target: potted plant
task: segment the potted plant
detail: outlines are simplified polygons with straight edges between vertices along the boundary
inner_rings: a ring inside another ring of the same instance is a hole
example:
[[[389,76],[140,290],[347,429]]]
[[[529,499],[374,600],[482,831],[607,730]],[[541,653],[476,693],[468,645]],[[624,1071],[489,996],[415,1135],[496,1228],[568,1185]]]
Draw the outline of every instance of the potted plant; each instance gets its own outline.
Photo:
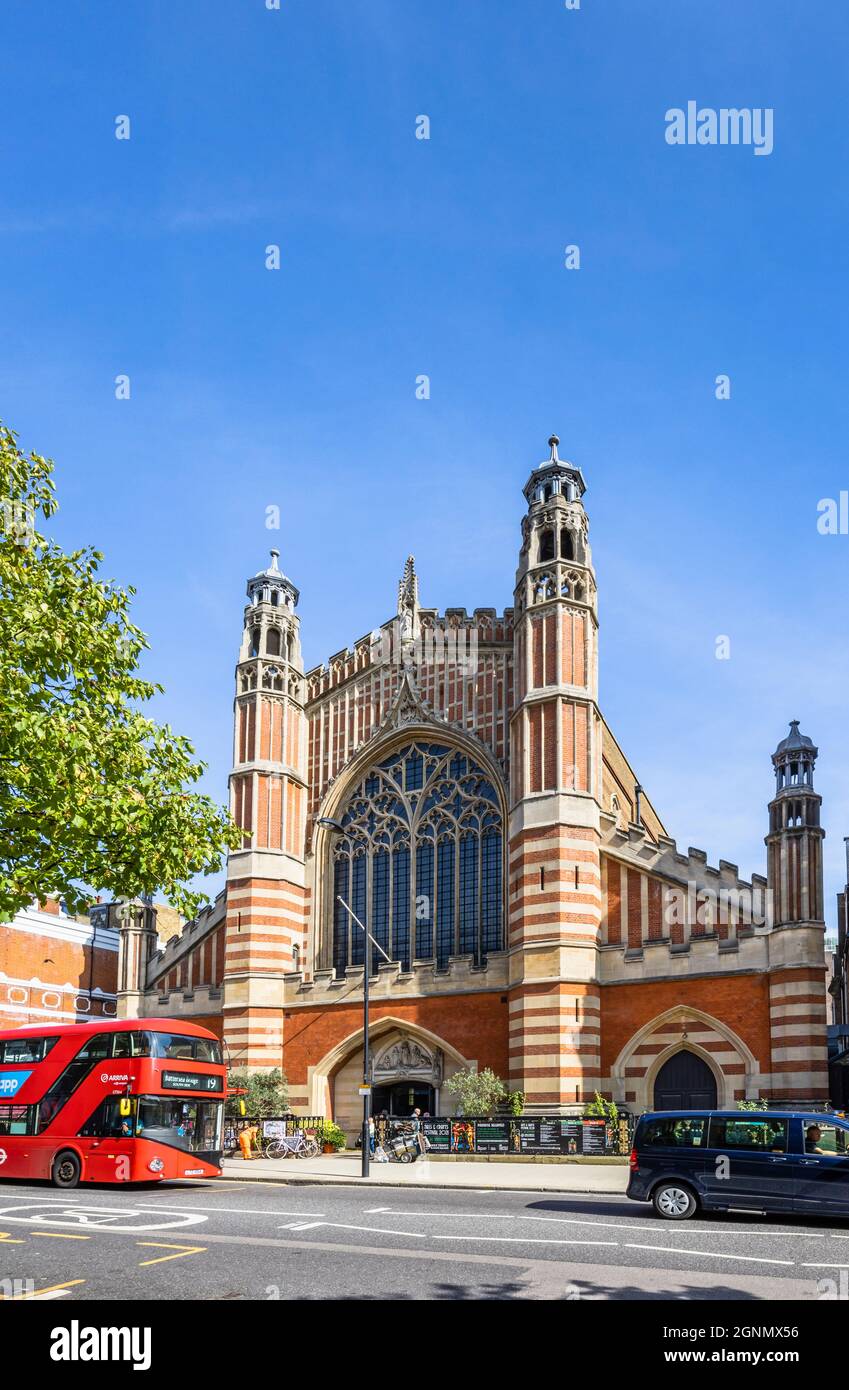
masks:
[[[322,1144],[324,1153],[331,1153],[344,1150],[346,1146],[346,1137],[344,1131],[332,1121],[326,1120],[322,1126]]]

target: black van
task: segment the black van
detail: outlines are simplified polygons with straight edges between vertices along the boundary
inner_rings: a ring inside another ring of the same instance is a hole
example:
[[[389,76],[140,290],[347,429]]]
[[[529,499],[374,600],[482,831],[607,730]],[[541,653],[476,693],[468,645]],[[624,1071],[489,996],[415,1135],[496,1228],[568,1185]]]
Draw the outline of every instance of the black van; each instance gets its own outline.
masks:
[[[638,1121],[630,1161],[631,1173],[626,1195],[636,1201],[651,1201],[658,1215],[675,1221],[691,1217],[698,1209],[721,1210],[735,1209],[791,1213],[811,1213],[823,1217],[849,1217],[849,1122],[843,1114],[736,1110],[732,1111],[669,1111],[644,1113]]]

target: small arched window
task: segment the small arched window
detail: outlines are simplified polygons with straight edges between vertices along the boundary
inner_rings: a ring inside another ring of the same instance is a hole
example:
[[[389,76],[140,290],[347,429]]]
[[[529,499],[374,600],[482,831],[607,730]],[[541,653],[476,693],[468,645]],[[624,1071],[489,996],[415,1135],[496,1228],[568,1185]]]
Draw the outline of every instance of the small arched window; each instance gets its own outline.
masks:
[[[573,536],[569,529],[563,527],[560,532],[560,558],[566,560],[575,560],[575,552]]]
[[[252,630],[251,639],[251,655],[255,656],[259,655],[261,638],[261,629],[257,627]]]
[[[280,656],[281,652],[280,631],[275,626],[268,629],[266,637],[266,651],[269,656]]]
[[[548,562],[555,559],[555,533],[551,529],[541,532],[540,539],[539,558],[540,562]]]

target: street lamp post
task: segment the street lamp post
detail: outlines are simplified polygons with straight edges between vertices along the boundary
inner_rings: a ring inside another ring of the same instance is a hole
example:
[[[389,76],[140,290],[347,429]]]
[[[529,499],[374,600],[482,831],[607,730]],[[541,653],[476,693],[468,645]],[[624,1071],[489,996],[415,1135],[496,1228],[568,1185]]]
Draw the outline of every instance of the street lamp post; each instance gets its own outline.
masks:
[[[370,1167],[369,1122],[371,1111],[371,1086],[369,1076],[369,984],[371,969],[371,946],[375,947],[389,964],[391,961],[385,950],[372,936],[368,929],[341,896],[337,894],[336,899],[354,922],[363,931],[365,939],[364,958],[363,1003],[364,1026],[363,1031],[363,1116],[361,1150],[362,1167],[361,1172],[364,1178],[369,1177]],[[317,823],[337,833],[344,833],[344,828],[340,822],[328,817],[321,817]]]

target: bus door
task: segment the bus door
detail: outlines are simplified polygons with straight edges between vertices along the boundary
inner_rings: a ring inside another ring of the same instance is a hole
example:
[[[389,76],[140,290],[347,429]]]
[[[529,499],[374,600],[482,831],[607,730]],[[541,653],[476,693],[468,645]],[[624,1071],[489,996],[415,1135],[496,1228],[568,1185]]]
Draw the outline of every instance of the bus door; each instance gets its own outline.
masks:
[[[134,1144],[136,1100],[112,1095],[103,1100],[94,1114],[80,1132],[89,1139],[83,1177],[91,1182],[131,1181]]]

